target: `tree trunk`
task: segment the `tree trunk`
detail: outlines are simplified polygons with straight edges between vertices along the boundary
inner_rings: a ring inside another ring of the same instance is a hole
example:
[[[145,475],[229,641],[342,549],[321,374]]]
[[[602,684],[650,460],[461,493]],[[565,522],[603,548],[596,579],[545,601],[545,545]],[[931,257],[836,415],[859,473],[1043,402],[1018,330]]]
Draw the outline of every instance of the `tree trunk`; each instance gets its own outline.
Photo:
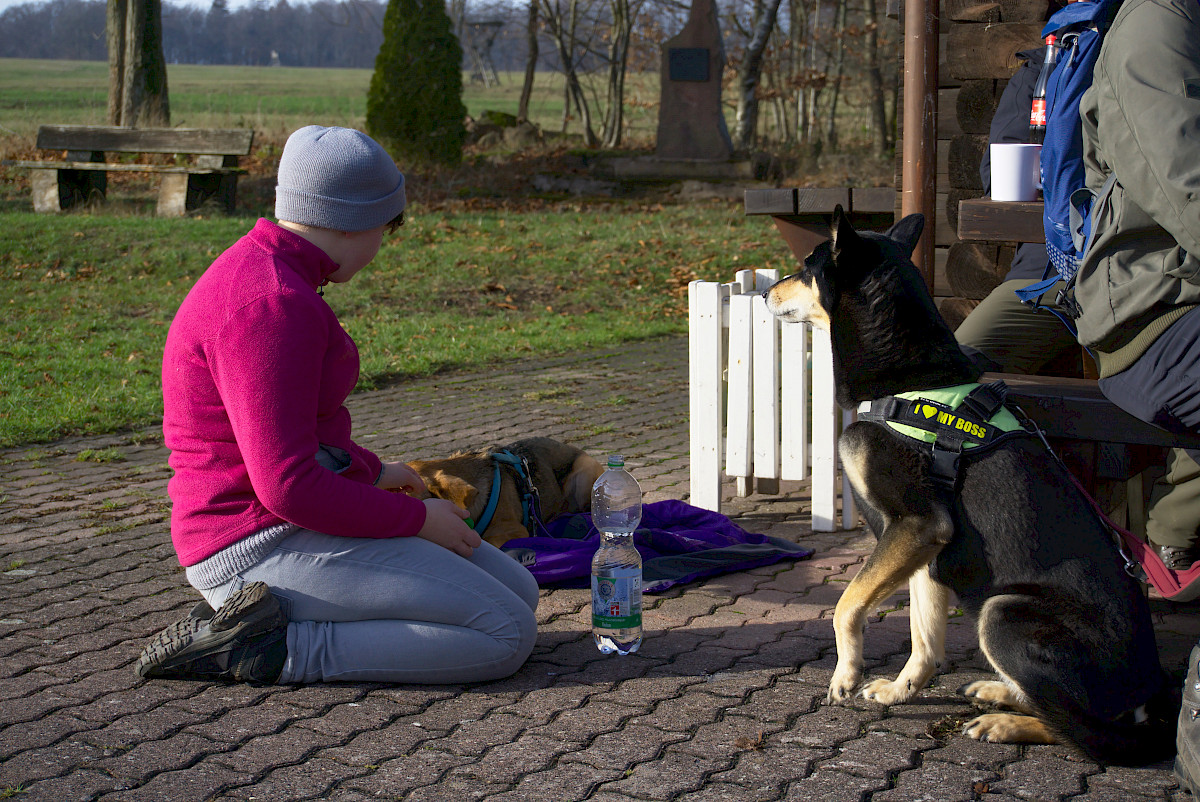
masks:
[[[607,104],[608,110],[605,119],[602,141],[603,147],[616,148],[621,144],[623,124],[624,89],[629,45],[635,12],[631,7],[629,0],[609,0],[612,18],[611,40],[609,50],[609,70],[607,90]]]
[[[831,150],[836,151],[838,145],[837,112],[844,69],[845,57],[845,32],[847,8],[847,0],[839,0],[834,43],[834,57],[832,91],[829,111],[827,117],[826,142]]]
[[[169,127],[170,121],[166,66],[162,42],[161,0],[107,0],[107,28],[109,73],[108,123],[115,126],[130,127]]]
[[[538,41],[539,0],[529,0],[529,5],[527,25],[527,56],[523,86],[519,102],[517,117],[521,121],[528,120],[528,108],[533,89],[539,52]]]
[[[738,85],[740,90],[736,118],[736,128],[734,139],[735,149],[744,150],[753,147],[756,133],[759,99],[757,90],[761,77],[763,55],[775,24],[781,0],[768,0],[757,21],[751,39],[747,45],[739,73]]]
[[[885,91],[883,83],[879,44],[878,28],[881,23],[876,0],[867,0],[867,10],[869,30],[866,41],[868,62],[867,66],[868,96],[873,134],[873,150],[876,156],[884,156],[891,145],[891,132],[887,121]]]

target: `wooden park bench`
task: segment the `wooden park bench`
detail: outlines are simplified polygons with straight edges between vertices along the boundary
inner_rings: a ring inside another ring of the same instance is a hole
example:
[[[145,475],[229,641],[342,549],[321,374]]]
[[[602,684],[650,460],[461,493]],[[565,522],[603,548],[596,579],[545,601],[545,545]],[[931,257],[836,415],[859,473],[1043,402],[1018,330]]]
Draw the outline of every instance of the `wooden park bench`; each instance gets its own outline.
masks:
[[[39,150],[66,151],[66,160],[28,161],[5,161],[6,165],[30,169],[34,209],[38,212],[55,212],[80,204],[106,198],[108,172],[152,173],[161,175],[157,212],[159,216],[178,217],[209,203],[215,204],[228,213],[234,209],[237,175],[247,172],[238,166],[238,158],[250,152],[254,132],[249,129],[122,128],[118,127],[44,125],[39,127],[36,146]],[[106,159],[118,154],[165,154],[181,156],[189,163],[168,165],[128,163]]]

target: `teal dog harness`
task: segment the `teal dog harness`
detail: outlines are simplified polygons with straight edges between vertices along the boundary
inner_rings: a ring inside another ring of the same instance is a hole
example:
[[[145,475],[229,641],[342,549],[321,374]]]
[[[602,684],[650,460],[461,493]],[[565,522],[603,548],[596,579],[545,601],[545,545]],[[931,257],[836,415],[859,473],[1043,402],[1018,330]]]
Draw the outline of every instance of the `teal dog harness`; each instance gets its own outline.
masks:
[[[533,527],[541,525],[538,492],[531,479],[529,468],[524,459],[508,450],[498,450],[490,454],[493,464],[493,478],[488,501],[478,521],[472,527],[482,536],[490,524],[498,505],[502,483],[502,466],[507,465],[514,470],[518,492],[522,496],[523,526],[532,535],[536,534]]]

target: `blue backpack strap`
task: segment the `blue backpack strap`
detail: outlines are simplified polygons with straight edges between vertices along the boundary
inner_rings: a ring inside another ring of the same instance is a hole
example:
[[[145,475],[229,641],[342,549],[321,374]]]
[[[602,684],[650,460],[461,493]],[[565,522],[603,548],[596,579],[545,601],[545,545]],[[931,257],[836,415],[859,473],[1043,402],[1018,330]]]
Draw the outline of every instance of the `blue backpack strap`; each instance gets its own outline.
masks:
[[[1056,273],[1051,276],[1046,277],[1035,283],[1013,291],[1023,303],[1040,308],[1045,308],[1040,306],[1040,299],[1052,286],[1060,281],[1061,277]]]
[[[1041,169],[1043,181],[1045,243],[1048,255],[1055,271],[1068,281],[1078,269],[1080,252],[1075,245],[1071,210],[1073,193],[1085,186],[1086,178],[1083,164],[1082,125],[1079,116],[1079,101],[1092,82],[1092,72],[1101,47],[1103,37],[1121,0],[1082,0],[1069,4],[1055,13],[1045,25],[1041,35],[1056,34],[1064,50],[1051,73],[1046,89],[1047,111],[1047,127],[1041,155]]]

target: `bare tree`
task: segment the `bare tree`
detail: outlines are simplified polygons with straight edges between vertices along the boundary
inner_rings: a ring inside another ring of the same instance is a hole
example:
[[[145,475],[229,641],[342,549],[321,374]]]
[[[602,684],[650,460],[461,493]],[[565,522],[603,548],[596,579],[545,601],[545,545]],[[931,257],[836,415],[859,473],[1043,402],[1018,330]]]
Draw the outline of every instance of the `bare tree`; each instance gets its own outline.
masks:
[[[129,127],[170,125],[166,64],[163,52],[161,0],[108,0],[106,21],[109,71],[108,117],[109,125]]]
[[[610,43],[608,55],[607,110],[605,116],[602,143],[604,147],[613,148],[620,146],[622,136],[625,81],[632,30],[641,3],[628,0],[610,0]]]
[[[517,116],[519,120],[527,120],[529,103],[532,94],[539,51],[538,29],[539,25],[539,0],[529,0],[526,33],[527,52],[523,85],[518,107]]]
[[[565,79],[565,90],[563,118],[563,131],[567,129],[571,106],[578,114],[582,125],[585,144],[589,147],[595,147],[599,142],[593,127],[591,109],[579,76],[579,50],[586,54],[587,49],[577,37],[581,15],[579,0],[568,0],[565,9],[562,0],[542,0],[542,12],[556,47],[560,63]]]
[[[739,91],[734,139],[735,148],[743,150],[754,146],[759,106],[758,88],[761,78],[764,54],[775,26],[781,0],[767,0],[764,4],[756,8],[757,15],[751,38],[746,47],[739,71],[738,82]]]

